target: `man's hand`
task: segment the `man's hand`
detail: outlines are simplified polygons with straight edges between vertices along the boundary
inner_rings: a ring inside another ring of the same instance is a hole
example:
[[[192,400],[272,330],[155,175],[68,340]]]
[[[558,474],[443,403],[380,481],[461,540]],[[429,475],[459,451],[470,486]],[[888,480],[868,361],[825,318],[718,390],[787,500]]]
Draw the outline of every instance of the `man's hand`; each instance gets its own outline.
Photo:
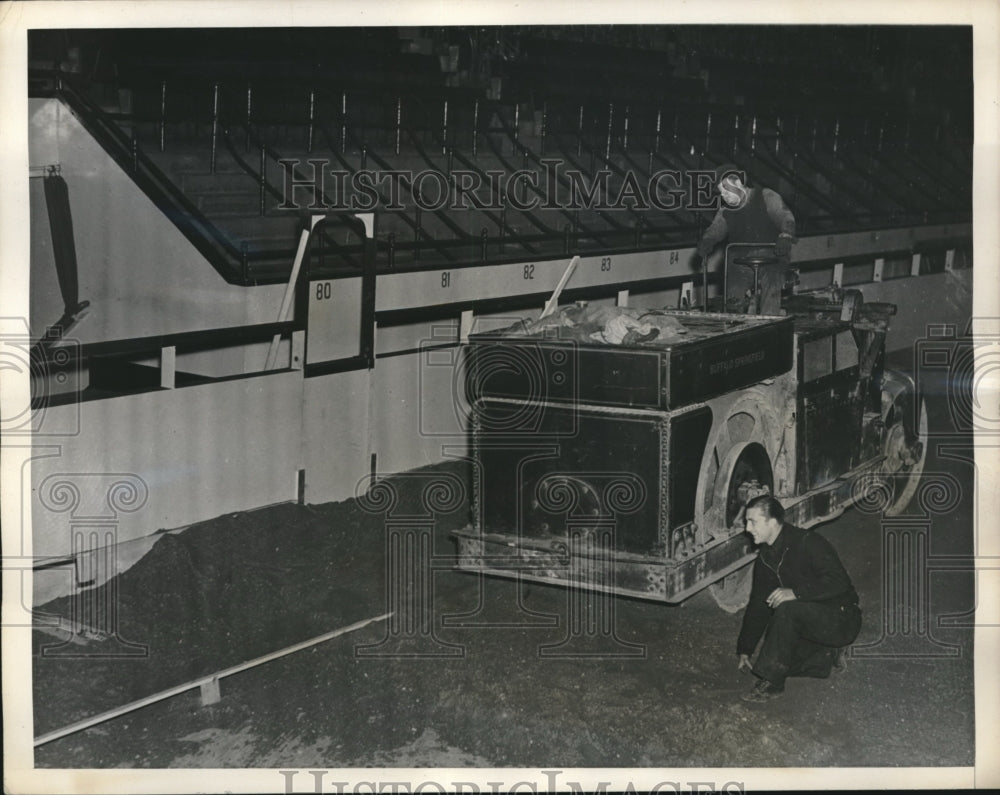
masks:
[[[787,237],[779,237],[775,244],[775,255],[780,258],[785,258],[789,256],[791,252],[792,240]]]
[[[715,247],[702,241],[697,245],[696,250],[697,254],[702,261],[706,261],[714,248]]]
[[[738,662],[738,670],[742,672],[752,673],[752,667],[749,655],[745,654],[740,654]]]
[[[794,592],[791,588],[784,587],[775,589],[767,598],[767,605],[773,609],[778,607],[781,604],[788,601],[796,600],[796,596]]]

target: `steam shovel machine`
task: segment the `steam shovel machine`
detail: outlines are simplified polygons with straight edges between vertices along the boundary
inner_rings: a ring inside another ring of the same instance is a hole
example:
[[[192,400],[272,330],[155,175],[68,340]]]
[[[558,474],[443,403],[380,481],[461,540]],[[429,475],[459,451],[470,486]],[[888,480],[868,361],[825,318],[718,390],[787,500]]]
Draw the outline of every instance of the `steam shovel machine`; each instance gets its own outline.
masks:
[[[910,376],[883,368],[884,342],[894,304],[864,303],[860,292],[833,287],[786,297],[767,314],[756,314],[753,300],[739,312],[593,307],[580,302],[556,310],[552,300],[539,320],[523,320],[501,330],[471,335],[465,350],[466,385],[471,405],[474,498],[471,526],[457,532],[459,569],[676,603],[707,587],[723,609],[738,611],[748,599],[750,563],[756,554],[743,526],[744,503],[756,494],[772,492],[786,508],[788,522],[807,527],[835,517],[852,505],[892,515],[901,512],[913,496],[926,454],[927,414]]]

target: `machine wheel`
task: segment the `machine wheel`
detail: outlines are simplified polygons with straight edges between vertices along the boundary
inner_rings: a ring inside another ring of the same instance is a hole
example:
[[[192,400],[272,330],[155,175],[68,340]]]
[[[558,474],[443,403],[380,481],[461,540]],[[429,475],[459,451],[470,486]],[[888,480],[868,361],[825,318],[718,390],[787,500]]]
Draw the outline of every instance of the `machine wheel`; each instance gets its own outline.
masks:
[[[919,398],[919,412],[916,430],[908,426],[912,425],[910,412],[902,412],[887,429],[882,451],[886,457],[882,471],[891,484],[891,497],[884,511],[884,515],[893,516],[901,514],[907,507],[917,489],[924,466],[927,452],[928,424],[926,406],[923,400]]]
[[[729,613],[736,613],[743,609],[749,601],[752,582],[753,563],[750,562],[709,586],[709,591],[718,606]]]
[[[773,493],[773,476],[767,454],[760,445],[753,444],[747,446],[740,454],[732,469],[726,494],[725,511],[726,527],[733,527],[734,523],[740,521],[743,507],[748,500],[760,493]]]
[[[742,525],[738,529],[733,526],[742,522],[742,508],[749,499],[762,493],[773,493],[773,476],[767,454],[760,445],[752,444],[743,449],[733,466],[726,491],[725,516],[727,526],[733,530],[733,535],[743,530]],[[710,593],[718,605],[727,612],[734,613],[744,608],[749,600],[751,585],[752,563],[748,563],[709,586]]]

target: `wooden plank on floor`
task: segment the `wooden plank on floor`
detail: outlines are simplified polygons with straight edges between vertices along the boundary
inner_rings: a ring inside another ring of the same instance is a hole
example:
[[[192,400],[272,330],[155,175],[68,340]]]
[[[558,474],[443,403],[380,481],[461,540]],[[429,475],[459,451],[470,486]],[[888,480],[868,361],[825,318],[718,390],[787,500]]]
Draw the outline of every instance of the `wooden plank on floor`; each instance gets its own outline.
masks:
[[[82,720],[35,738],[33,742],[35,748],[50,742],[196,688],[201,688],[204,696],[208,692],[210,704],[212,694],[218,694],[219,680],[224,678],[357,630],[371,624],[385,620],[392,616],[391,612],[375,617],[362,620],[338,629],[213,673]]]

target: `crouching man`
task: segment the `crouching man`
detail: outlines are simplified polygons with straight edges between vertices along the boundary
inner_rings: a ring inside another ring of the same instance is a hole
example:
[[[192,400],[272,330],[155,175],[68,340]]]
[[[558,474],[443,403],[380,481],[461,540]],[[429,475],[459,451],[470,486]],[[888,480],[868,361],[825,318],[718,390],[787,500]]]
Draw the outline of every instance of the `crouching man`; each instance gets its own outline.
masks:
[[[862,622],[857,593],[834,548],[819,534],[784,523],[784,509],[775,497],[763,495],[750,500],[746,507],[746,529],[760,549],[753,568],[751,593],[737,644],[738,668],[752,672],[758,679],[753,689],[742,697],[745,701],[762,702],[781,696],[788,676],[828,677],[832,669],[844,667],[846,649],[857,637]],[[755,662],[751,666],[751,657],[763,634],[764,640]]]

